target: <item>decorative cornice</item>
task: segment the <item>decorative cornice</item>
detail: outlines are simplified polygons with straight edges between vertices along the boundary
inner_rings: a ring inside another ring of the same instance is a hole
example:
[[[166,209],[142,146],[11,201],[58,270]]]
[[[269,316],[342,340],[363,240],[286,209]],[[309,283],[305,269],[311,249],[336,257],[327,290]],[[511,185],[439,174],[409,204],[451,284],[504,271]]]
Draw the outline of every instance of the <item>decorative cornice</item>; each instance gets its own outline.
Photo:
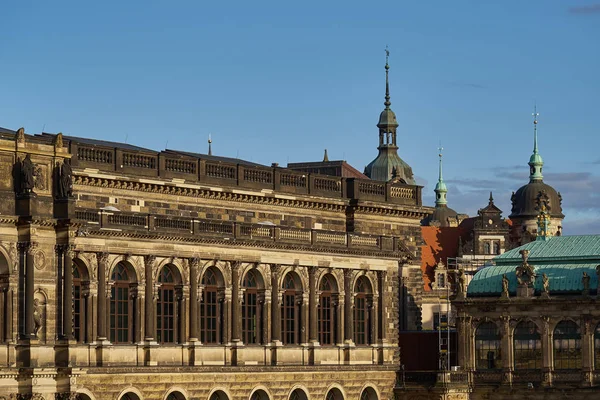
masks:
[[[396,209],[379,207],[371,206],[362,206],[360,205],[355,208],[356,212],[360,213],[391,216],[404,217],[417,219],[421,220],[431,214],[424,210],[418,210]]]

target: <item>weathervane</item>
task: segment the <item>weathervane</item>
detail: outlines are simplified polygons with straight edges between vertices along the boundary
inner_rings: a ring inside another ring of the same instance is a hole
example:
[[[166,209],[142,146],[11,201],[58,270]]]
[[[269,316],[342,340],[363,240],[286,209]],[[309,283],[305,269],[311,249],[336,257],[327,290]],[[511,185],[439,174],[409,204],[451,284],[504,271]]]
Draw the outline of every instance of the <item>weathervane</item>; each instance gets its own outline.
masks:
[[[389,54],[390,54],[387,44],[385,49],[386,55],[386,64],[388,64]]]
[[[537,113],[537,107],[535,103],[534,106],[534,113],[532,113],[532,115],[534,118],[534,125],[537,125],[537,118],[539,115],[539,113]]]

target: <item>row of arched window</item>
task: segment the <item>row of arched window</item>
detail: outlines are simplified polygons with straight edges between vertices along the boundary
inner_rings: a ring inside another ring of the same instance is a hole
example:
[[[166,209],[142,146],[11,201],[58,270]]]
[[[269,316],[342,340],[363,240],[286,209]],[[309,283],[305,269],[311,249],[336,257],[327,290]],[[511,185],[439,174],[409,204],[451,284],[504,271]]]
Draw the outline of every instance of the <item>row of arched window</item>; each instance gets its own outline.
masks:
[[[136,301],[138,287],[134,270],[127,262],[120,262],[113,268],[109,281],[110,289],[108,338],[114,345],[135,342],[135,332],[140,330],[135,317],[139,307]],[[179,270],[173,264],[166,264],[159,272],[157,282],[158,292],[155,296],[155,332],[157,342],[165,344],[186,342],[181,318],[185,318],[183,299],[183,285]],[[225,281],[219,269],[213,266],[205,270],[201,279],[201,291],[199,295],[198,328],[200,342],[206,344],[219,344],[227,342],[223,326],[228,314],[224,311]],[[244,274],[242,282],[242,299],[240,308],[241,338],[244,344],[264,344],[267,340],[265,333],[267,311],[265,307],[265,284],[260,273],[251,268]],[[281,341],[285,344],[299,344],[303,342],[302,332],[309,327],[304,326],[303,290],[299,275],[292,270],[284,275],[280,289]],[[341,321],[340,314],[344,312],[339,305],[339,291],[336,278],[328,272],[318,281],[318,298],[316,310],[308,310],[317,314],[317,332],[320,345],[334,345],[344,341],[342,330],[337,328]],[[353,289],[353,335],[355,345],[368,345],[374,343],[373,332],[373,290],[370,280],[363,275],[356,279]],[[91,336],[86,334],[84,287],[88,284],[86,268],[74,259],[73,290],[74,337],[81,343]]]
[[[582,368],[582,337],[579,326],[575,322],[568,320],[563,320],[556,325],[552,337],[554,370],[578,370]],[[537,325],[532,321],[522,321],[515,327],[513,337],[513,357],[515,370],[528,369],[542,369],[543,364],[542,339]],[[501,344],[501,336],[499,328],[495,323],[488,321],[480,324],[475,333],[475,369],[480,370],[498,369],[502,368],[503,350]],[[600,370],[600,323],[594,331],[594,358],[595,368]]]
[[[345,400],[344,396],[341,390],[337,387],[333,387],[327,391],[324,400]],[[379,398],[377,393],[372,387],[368,386],[362,390],[359,400],[378,400]],[[308,400],[307,393],[301,388],[295,388],[289,395],[288,400]],[[252,392],[248,400],[270,400],[270,396],[265,390],[257,389]],[[143,400],[138,391],[128,391],[118,396],[118,400]],[[230,400],[230,398],[224,390],[213,390],[208,399],[209,400]],[[166,396],[165,400],[186,400],[186,396],[179,391],[172,391]],[[81,399],[91,400],[89,396],[84,394],[80,394]]]

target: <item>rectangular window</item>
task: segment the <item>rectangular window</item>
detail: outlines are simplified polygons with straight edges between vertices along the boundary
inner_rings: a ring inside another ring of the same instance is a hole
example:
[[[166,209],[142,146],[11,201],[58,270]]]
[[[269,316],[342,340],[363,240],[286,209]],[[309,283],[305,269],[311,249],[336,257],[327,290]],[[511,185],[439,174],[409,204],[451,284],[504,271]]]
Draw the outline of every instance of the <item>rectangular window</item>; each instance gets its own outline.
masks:
[[[111,341],[114,343],[127,343],[131,341],[129,334],[129,288],[124,286],[116,286],[111,289],[112,294],[111,303],[111,319],[110,323],[111,335]]]
[[[283,297],[282,318],[282,338],[284,344],[297,344],[296,331],[296,317],[295,298],[295,294],[289,294],[285,293]]]
[[[175,318],[174,313],[175,305],[174,290],[171,286],[164,289],[160,289],[158,295],[159,295],[157,307],[157,341],[160,343],[175,343],[174,330],[174,320]]]
[[[321,296],[320,303],[318,308],[319,324],[319,341],[321,345],[329,345],[333,344],[332,335],[332,313],[331,296]]]
[[[367,321],[366,310],[366,298],[362,297],[355,297],[355,318],[354,322],[355,326],[355,343],[358,345],[367,345],[367,334],[366,325]]]
[[[207,290],[204,294],[204,300],[201,307],[201,316],[200,320],[201,324],[201,342],[214,344],[218,343],[217,328],[217,315],[218,303],[216,290]]]
[[[81,306],[82,302],[81,295],[81,287],[78,283],[73,286],[73,321],[74,325],[73,328],[73,332],[75,339],[79,342],[83,342],[83,339],[81,327]]]
[[[257,315],[257,294],[253,291],[247,290],[244,294],[244,303],[242,309],[242,326],[243,342],[247,344],[255,344],[259,342],[259,337]]]

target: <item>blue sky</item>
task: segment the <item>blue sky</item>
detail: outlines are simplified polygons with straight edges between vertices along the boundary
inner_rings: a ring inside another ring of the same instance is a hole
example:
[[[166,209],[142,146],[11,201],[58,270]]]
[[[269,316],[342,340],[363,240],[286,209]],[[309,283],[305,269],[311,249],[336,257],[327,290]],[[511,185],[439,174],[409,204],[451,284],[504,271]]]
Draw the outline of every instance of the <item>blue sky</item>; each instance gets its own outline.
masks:
[[[564,195],[565,234],[600,233],[600,141],[598,115],[600,100],[600,1],[473,1],[376,2],[213,2],[184,1],[4,2],[0,7],[3,22],[0,37],[0,126],[15,129],[23,125],[28,133],[54,132],[130,143],[154,149],[172,148],[206,152],[208,135],[212,133],[214,153],[268,164],[320,160],[326,147],[331,159],[345,159],[361,171],[376,155],[378,113],[383,109],[385,46],[389,45],[392,106],[399,120],[399,155],[412,166],[419,183],[425,185],[424,203],[433,205],[433,187],[437,178],[437,149],[440,139],[444,148],[444,175],[449,187],[449,206],[472,215],[486,203],[490,189],[507,216],[511,192],[527,182],[527,162],[532,150],[532,112],[534,100],[538,106],[540,150],[545,162],[545,180]]]

